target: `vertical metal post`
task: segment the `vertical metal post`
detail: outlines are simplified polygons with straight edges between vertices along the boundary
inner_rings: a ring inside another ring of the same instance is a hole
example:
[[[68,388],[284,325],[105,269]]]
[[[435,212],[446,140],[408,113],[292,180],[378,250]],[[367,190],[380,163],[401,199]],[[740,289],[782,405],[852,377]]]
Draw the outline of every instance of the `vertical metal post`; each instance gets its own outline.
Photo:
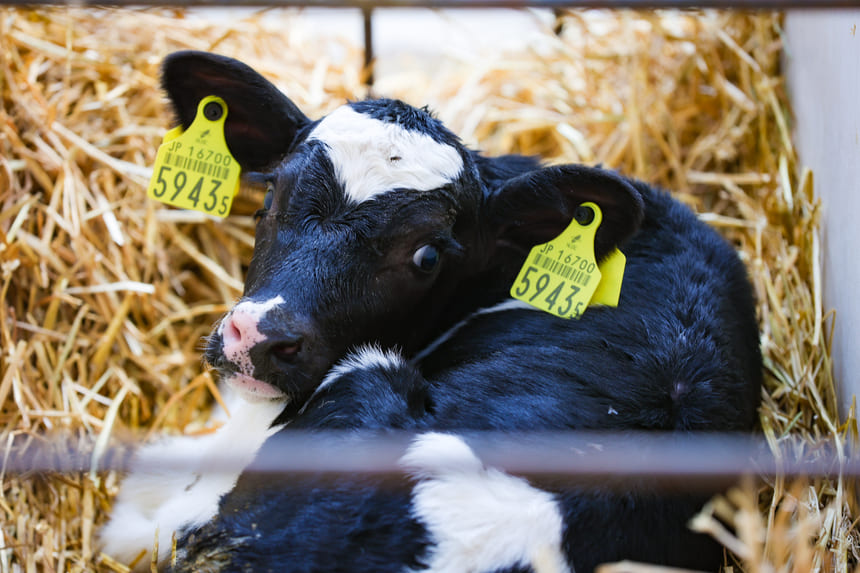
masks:
[[[560,8],[555,8],[553,12],[555,20],[553,27],[553,31],[556,36],[560,36],[564,29],[564,20],[565,10]]]
[[[373,71],[374,61],[373,36],[372,23],[373,9],[365,6],[362,10],[364,38],[364,61],[365,83],[368,87],[372,87],[374,82],[374,69]]]

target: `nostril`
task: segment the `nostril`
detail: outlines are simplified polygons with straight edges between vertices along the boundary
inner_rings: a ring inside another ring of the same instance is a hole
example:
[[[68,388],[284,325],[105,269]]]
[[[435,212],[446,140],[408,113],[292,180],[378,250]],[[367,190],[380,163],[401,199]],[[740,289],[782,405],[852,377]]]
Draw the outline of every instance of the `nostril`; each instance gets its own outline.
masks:
[[[236,325],[234,321],[227,319],[225,322],[222,332],[222,339],[225,347],[229,347],[240,343],[242,338],[242,333]]]
[[[281,360],[289,362],[293,360],[301,351],[303,339],[299,338],[289,340],[284,340],[273,343],[270,348],[272,355]]]
[[[229,347],[238,346],[244,344],[253,344],[263,336],[259,331],[259,317],[251,313],[245,312],[237,309],[232,312],[224,321],[222,336],[225,347]]]

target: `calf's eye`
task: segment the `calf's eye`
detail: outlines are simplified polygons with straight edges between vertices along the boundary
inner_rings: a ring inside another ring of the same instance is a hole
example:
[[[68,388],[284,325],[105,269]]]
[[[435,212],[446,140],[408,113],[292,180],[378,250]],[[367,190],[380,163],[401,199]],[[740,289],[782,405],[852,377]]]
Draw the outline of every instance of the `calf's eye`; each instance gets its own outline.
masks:
[[[271,183],[267,183],[266,194],[264,198],[263,208],[266,210],[270,209],[272,205],[274,191],[274,187]]]
[[[432,272],[438,265],[440,261],[440,254],[437,248],[432,245],[424,245],[415,251],[412,261],[418,269],[427,273]]]

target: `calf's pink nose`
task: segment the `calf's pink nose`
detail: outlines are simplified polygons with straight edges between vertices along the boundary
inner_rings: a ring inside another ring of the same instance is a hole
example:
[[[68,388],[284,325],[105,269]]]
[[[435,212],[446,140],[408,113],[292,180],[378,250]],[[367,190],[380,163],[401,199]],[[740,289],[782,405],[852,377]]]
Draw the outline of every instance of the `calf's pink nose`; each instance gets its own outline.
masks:
[[[225,318],[222,335],[225,354],[248,350],[252,346],[266,337],[258,330],[259,317],[242,311],[237,309]]]

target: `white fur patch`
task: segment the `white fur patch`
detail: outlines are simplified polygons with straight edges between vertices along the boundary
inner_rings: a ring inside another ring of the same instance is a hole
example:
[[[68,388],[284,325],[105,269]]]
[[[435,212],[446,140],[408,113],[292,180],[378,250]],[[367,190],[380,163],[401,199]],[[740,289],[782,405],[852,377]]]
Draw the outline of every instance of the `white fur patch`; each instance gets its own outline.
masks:
[[[531,566],[537,573],[571,573],[561,547],[563,520],[556,502],[551,494],[532,487],[523,479],[513,477],[491,468],[486,468],[463,440],[453,435],[430,433],[417,437],[399,463],[420,481],[413,490],[412,513],[427,529],[434,543],[425,563],[427,572],[436,573],[485,572],[516,566]]]
[[[328,147],[329,157],[334,166],[339,183],[343,185],[347,196],[357,203],[372,199],[377,195],[399,188],[426,191],[440,187],[456,179],[463,169],[463,160],[456,148],[436,142],[428,135],[415,131],[407,130],[395,124],[381,121],[355,111],[348,106],[343,106],[324,118],[311,133],[308,140],[322,140]]]
[[[398,368],[406,363],[398,352],[393,350],[383,350],[379,347],[374,345],[364,345],[349,353],[330,370],[316,390],[315,393],[332,384],[344,375],[354,371],[375,368]]]
[[[284,299],[279,295],[277,297],[261,302],[257,302],[249,300],[243,301],[236,305],[218,326],[217,332],[222,338],[225,357],[239,367],[242,372],[250,376],[254,369],[250,356],[250,350],[258,343],[265,340],[266,336],[259,331],[258,325],[261,318],[274,307],[284,303]],[[225,340],[225,325],[229,322],[236,320],[235,314],[240,314],[242,320],[248,323],[239,328],[243,337],[240,343],[231,343],[230,336]]]
[[[232,417],[214,433],[198,437],[172,437],[144,446],[136,454],[130,473],[124,480],[112,510],[110,520],[99,534],[103,552],[122,562],[129,563],[143,551],[148,551],[135,570],[148,570],[152,551],[157,537],[158,557],[160,564],[171,554],[173,533],[202,525],[216,515],[221,497],[233,488],[240,474],[252,460],[265,440],[277,430],[269,426],[283,409],[285,403],[273,401],[252,403],[239,399],[230,405]],[[165,460],[172,462],[169,467],[164,467]]]

